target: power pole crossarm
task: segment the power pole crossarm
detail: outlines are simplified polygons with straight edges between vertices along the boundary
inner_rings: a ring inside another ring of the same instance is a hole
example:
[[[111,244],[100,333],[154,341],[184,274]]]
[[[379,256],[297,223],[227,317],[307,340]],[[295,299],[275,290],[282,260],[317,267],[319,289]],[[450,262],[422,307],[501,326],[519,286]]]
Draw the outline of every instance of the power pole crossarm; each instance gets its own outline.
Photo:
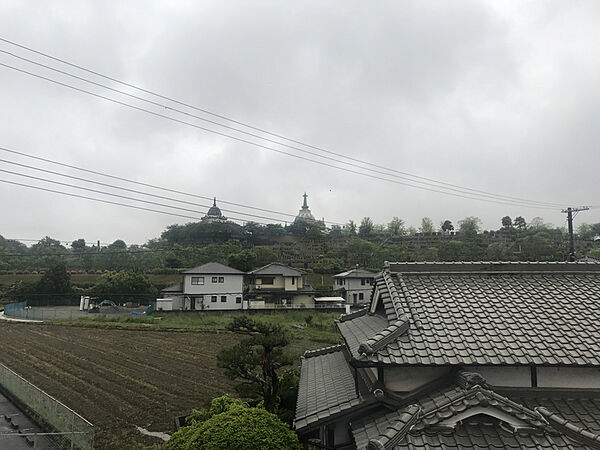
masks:
[[[573,227],[573,212],[585,211],[591,209],[585,205],[581,207],[568,207],[567,209],[563,209],[561,212],[567,214],[568,227],[569,239],[569,261],[574,262],[575,260],[574,238]]]

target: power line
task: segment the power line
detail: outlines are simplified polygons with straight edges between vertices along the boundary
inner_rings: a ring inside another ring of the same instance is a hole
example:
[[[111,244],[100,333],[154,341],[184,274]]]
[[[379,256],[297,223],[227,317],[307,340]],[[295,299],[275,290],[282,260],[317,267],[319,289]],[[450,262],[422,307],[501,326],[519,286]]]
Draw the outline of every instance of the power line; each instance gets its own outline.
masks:
[[[326,156],[291,145],[249,132],[186,112],[176,108],[141,97],[126,92],[70,73],[20,56],[4,50],[0,50],[0,52],[21,60],[93,85],[105,89],[127,96],[131,98],[193,118],[233,131],[274,144],[279,145],[314,156],[371,172],[433,187],[439,187],[453,192],[466,193],[474,192],[477,195],[487,198],[506,200],[514,200],[530,204],[536,204],[540,206],[554,206],[559,207],[563,205],[546,202],[542,202],[488,193],[484,191],[479,191],[433,180],[428,180],[432,182],[412,180],[403,173],[367,162],[358,160],[362,164],[367,164],[373,167],[380,167],[386,171],[383,171],[344,161]],[[321,150],[338,156],[347,159],[355,160],[342,154]],[[398,175],[389,172],[395,172],[403,174]]]
[[[80,167],[41,157],[17,151],[3,147],[0,147],[0,151],[6,152],[37,160],[88,173],[127,182],[133,184],[173,193],[175,193],[192,197],[197,198],[212,200],[212,198],[159,186],[132,180]],[[295,217],[294,215],[270,210],[223,200],[219,200],[220,203],[228,204],[250,209],[291,217]],[[328,221],[324,222],[337,225],[344,225],[341,223]],[[279,222],[284,222],[284,220],[278,219],[272,219]],[[239,214],[247,215],[247,214],[239,211]],[[144,194],[148,196],[153,194]],[[119,188],[125,190],[127,188]]]
[[[442,191],[378,176],[338,166],[280,150],[255,142],[201,126],[133,105],[83,89],[37,74],[2,63],[0,63],[1,66],[41,79],[84,93],[124,106],[159,117],[215,134],[270,151],[335,169],[375,179],[418,189],[467,199],[476,200],[505,205],[541,209],[555,209],[554,207],[546,206],[537,206],[516,201],[512,202],[458,194],[446,191]]]
[[[412,174],[351,157],[340,153],[338,153],[275,133],[269,131],[210,111],[140,87],[89,69],[65,60],[0,37],[1,41],[44,57],[97,76],[120,84],[156,97],[209,115],[281,139],[326,153],[347,159],[356,162],[399,174],[405,176],[434,183],[443,186],[447,186],[458,189],[484,195],[542,205],[551,206],[563,206],[559,204],[547,202],[534,201],[516,197],[501,195],[448,183],[433,179]],[[99,84],[27,59],[13,54],[9,52],[4,52],[27,61],[65,74],[98,85]],[[210,122],[227,128],[234,129],[234,128],[211,120]],[[173,108],[163,105],[161,105],[172,110],[179,111]],[[201,120],[209,121],[207,119],[197,117]],[[285,143],[277,142],[280,145],[286,145]],[[146,99],[142,99],[145,101],[156,103]],[[182,113],[190,115],[189,113],[178,111]],[[131,95],[126,92],[125,95]],[[107,89],[115,89],[107,87]]]
[[[104,183],[78,177],[32,166],[2,159],[0,159],[0,162],[11,164],[30,169],[52,174],[85,182],[122,190],[148,196],[167,200],[206,208],[210,208],[211,206],[186,201],[144,192]],[[232,210],[222,209],[222,211],[231,212],[250,217],[285,222],[285,220],[248,213]],[[21,176],[25,176],[22,174],[0,169],[0,171]],[[39,178],[39,180],[50,182],[55,182],[50,180]],[[158,206],[165,206],[175,208],[172,206],[161,204]],[[94,192],[106,193],[104,192],[91,190]],[[75,187],[77,186],[67,185],[65,186]],[[198,212],[194,210],[186,210],[189,211]],[[77,188],[84,189],[81,186]],[[139,202],[144,200],[135,200]],[[128,197],[124,198],[133,199]]]

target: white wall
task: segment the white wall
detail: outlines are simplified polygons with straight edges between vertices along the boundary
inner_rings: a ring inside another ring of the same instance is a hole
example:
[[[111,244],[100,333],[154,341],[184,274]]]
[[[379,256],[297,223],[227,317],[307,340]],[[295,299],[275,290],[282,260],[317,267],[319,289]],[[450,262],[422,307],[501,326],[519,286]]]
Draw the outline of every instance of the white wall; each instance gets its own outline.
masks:
[[[474,372],[480,374],[490,385],[502,387],[531,387],[531,371],[530,367],[506,367],[484,366],[464,366],[465,371]]]
[[[220,310],[241,309],[243,302],[243,274],[186,274],[184,277],[183,290],[186,297],[185,304],[185,310],[190,309],[191,305],[190,297],[196,297],[194,310],[202,310],[202,303],[198,296],[204,295],[203,303],[204,309],[213,310]],[[199,277],[204,277],[204,285],[191,285],[192,277]],[[217,296],[217,302],[212,302],[211,296]],[[235,302],[237,297],[241,297],[242,301],[239,303]],[[218,283],[219,277],[223,277],[223,283]],[[226,302],[221,301],[222,296],[226,296]],[[217,282],[212,281],[213,277],[217,277]]]
[[[361,278],[344,278],[344,284],[340,286],[336,283],[338,279],[334,279],[334,290],[339,290],[346,289],[346,298],[347,302],[352,304],[359,303],[366,303],[370,302],[370,297],[372,290],[372,285],[365,283],[365,285],[361,284]],[[360,299],[361,292],[363,295],[363,299]],[[356,293],[356,301],[354,301],[354,296]]]
[[[573,388],[600,389],[600,368],[578,368],[562,367],[558,368],[550,367],[537,367],[537,381],[538,387],[567,388]]]

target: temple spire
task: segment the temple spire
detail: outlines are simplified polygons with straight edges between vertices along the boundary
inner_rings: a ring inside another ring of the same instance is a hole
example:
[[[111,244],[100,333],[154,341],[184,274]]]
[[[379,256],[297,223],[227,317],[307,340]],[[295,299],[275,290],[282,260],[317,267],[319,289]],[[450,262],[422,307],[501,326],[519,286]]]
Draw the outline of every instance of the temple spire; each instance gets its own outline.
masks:
[[[304,198],[303,207],[301,208],[306,209],[308,209],[307,201],[307,197],[308,197],[306,193],[306,191],[303,196]]]
[[[216,207],[216,197],[214,197],[214,199],[213,206]]]

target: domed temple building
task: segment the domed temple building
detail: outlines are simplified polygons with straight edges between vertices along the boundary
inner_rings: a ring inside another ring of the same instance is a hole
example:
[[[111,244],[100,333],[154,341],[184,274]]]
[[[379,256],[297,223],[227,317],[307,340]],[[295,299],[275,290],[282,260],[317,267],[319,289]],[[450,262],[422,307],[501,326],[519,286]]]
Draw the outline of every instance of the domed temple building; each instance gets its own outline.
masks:
[[[316,222],[316,221],[311,212],[307,204],[307,197],[306,191],[303,196],[304,198],[303,205],[300,210],[293,223],[298,223],[302,222],[307,223],[312,223]]]
[[[216,222],[223,223],[227,221],[227,217],[223,216],[223,215],[220,209],[216,204],[216,196],[214,199],[213,206],[209,208],[207,213],[201,220],[204,222],[212,223]]]

